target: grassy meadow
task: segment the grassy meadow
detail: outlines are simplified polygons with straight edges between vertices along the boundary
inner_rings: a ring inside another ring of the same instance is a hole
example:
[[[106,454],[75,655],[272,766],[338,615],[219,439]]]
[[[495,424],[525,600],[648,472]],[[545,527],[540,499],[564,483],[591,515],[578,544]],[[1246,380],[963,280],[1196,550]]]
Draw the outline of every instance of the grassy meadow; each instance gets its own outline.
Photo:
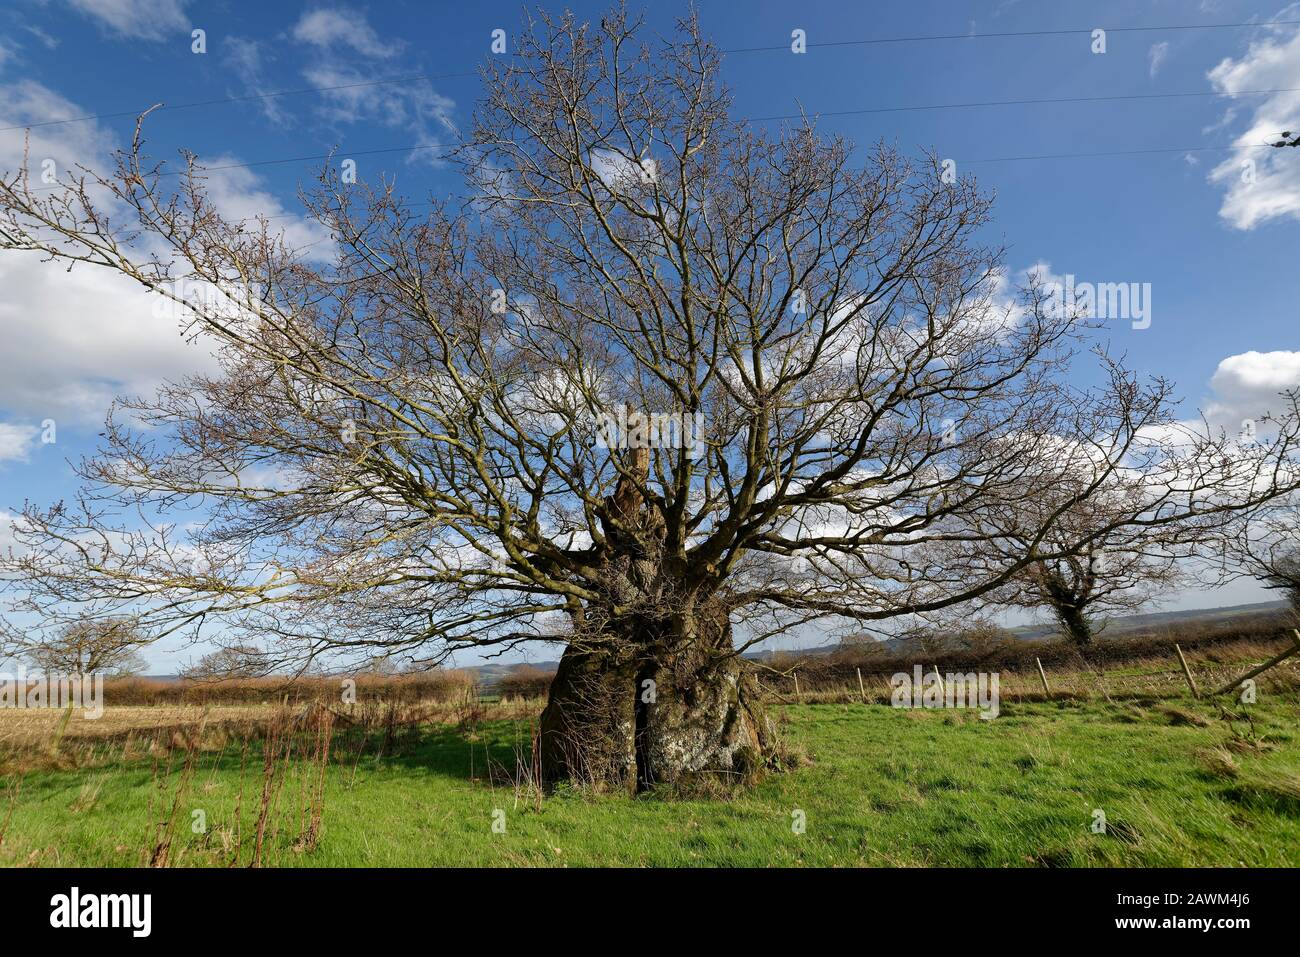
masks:
[[[544,794],[529,783],[530,733],[539,700],[400,708],[369,703],[349,720],[270,705],[176,709],[108,708],[100,722],[61,722],[57,713],[0,712],[0,864],[7,866],[680,866],[1300,866],[1300,682],[1293,658],[1261,681],[1257,704],[1191,698],[1166,662],[1062,679],[1051,700],[1031,692],[1038,675],[1005,681],[1000,716],[987,722],[972,711],[895,709],[875,687],[862,702],[856,688],[774,705],[774,716],[799,765],[727,795],[708,790],[628,796],[593,795],[577,787]],[[1105,832],[1092,830],[1097,809],[1105,813]]]

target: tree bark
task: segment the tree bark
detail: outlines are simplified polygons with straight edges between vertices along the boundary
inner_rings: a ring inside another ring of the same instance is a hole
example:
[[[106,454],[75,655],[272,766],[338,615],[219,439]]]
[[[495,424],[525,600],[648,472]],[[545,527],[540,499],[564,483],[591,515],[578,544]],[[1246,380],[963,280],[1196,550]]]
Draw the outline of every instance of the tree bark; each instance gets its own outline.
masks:
[[[632,792],[681,781],[694,774],[719,774],[742,778],[766,762],[774,744],[772,730],[760,704],[758,684],[749,665],[732,652],[730,627],[723,615],[680,617],[664,620],[635,619],[621,623],[605,642],[572,642],[561,660],[539,728],[542,774],[551,783],[566,779],[604,790]]]
[[[634,688],[636,671],[633,661],[615,645],[591,645],[575,641],[566,648],[549,690],[548,701],[540,719],[538,728],[541,772],[545,781],[552,784],[564,780],[590,785],[599,790],[632,791],[636,789],[636,774]]]
[[[585,609],[575,619],[575,636],[563,655],[539,724],[541,772],[549,783],[567,779],[603,790],[635,792],[703,772],[744,777],[767,761],[775,740],[759,700],[759,687],[749,665],[734,653],[728,610],[686,582],[667,577],[659,549],[664,536],[664,519],[657,505],[640,490],[649,475],[649,449],[630,448],[622,461],[626,471],[604,504],[603,529],[612,554],[606,562],[613,599],[608,607]],[[613,607],[638,607],[633,614],[612,614]]]

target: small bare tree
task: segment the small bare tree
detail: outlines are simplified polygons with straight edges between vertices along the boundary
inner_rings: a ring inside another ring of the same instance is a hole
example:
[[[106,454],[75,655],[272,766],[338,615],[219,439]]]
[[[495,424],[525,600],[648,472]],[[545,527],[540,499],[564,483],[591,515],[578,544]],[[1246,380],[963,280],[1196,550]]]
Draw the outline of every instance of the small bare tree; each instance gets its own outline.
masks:
[[[1292,615],[1300,622],[1300,495],[1291,494],[1265,500],[1256,507],[1240,514],[1236,520],[1227,524],[1217,541],[1220,547],[1217,555],[1209,555],[1212,565],[1217,558],[1218,570],[1225,580],[1248,576],[1258,579],[1266,588],[1277,591],[1288,602]],[[1284,411],[1282,421],[1295,416],[1300,408],[1300,390],[1281,394]],[[1292,463],[1292,468],[1300,471],[1300,463]],[[1263,420],[1268,423],[1274,418],[1270,416]]]
[[[1257,576],[1267,588],[1278,590],[1289,604],[1293,615],[1300,620],[1300,518],[1295,510],[1287,516],[1285,526],[1279,526],[1266,530],[1265,537],[1275,537],[1273,544],[1260,540],[1242,542],[1241,547],[1241,560],[1246,566],[1254,569]]]
[[[1142,522],[1132,519],[1149,514],[1154,519],[1160,512],[1152,508],[1153,490],[1161,488],[1159,474],[1115,472],[1091,497],[1081,497],[1078,493],[1087,480],[1069,479],[1045,490],[1034,501],[1023,503],[1028,512],[1014,515],[1010,530],[1002,541],[1033,560],[1004,588],[989,596],[989,604],[1049,610],[1063,632],[1080,650],[1090,645],[1104,615],[1141,609],[1162,591],[1174,587],[1187,573],[1181,561],[1190,557],[1220,521],[1222,513],[1184,514],[1179,520]],[[1061,509],[1059,520],[1044,536],[1041,532],[1043,514]]]
[[[198,662],[180,671],[180,678],[193,681],[217,681],[229,679],[245,679],[266,676],[275,659],[269,660],[265,652],[254,646],[243,644],[231,644],[216,649],[200,658]]]
[[[148,644],[148,638],[140,632],[134,620],[129,618],[89,619],[68,624],[55,633],[39,633],[7,642],[9,656],[20,658],[43,673],[78,676],[102,673],[114,676],[126,676],[140,674],[148,666],[139,652]]]

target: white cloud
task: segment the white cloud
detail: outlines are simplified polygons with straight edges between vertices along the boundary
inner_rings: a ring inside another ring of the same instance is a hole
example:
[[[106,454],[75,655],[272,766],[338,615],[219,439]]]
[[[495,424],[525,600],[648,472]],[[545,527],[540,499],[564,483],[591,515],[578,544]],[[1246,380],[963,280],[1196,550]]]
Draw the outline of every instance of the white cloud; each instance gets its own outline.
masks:
[[[636,185],[653,181],[657,175],[656,161],[650,157],[634,158],[614,149],[598,149],[591,152],[590,168],[606,187],[614,191],[625,191],[634,189]]]
[[[160,41],[179,32],[189,34],[190,22],[184,11],[187,0],[68,0],[73,7],[96,20],[102,26],[121,38]]]
[[[60,44],[60,40],[39,27],[34,25],[27,25],[23,28],[38,40],[48,49],[56,49]]]
[[[13,461],[27,462],[33,442],[39,433],[36,426],[25,424],[0,422],[0,462]],[[0,521],[8,514],[0,513]]]
[[[297,41],[310,44],[324,49],[346,47],[364,56],[371,57],[389,58],[401,51],[401,43],[385,44],[362,15],[356,11],[337,9],[318,9],[303,14],[292,30],[292,35]]]
[[[1064,277],[1054,273],[1050,263],[1040,260],[1011,276],[1003,266],[988,277],[983,291],[988,299],[982,311],[982,324],[988,335],[1000,337],[1011,333],[1026,319],[1029,313],[1025,302],[1021,301],[1021,292],[1037,284],[1050,293],[1057,293],[1064,288]],[[1050,315],[1053,307],[1050,303],[1046,307]]]
[[[1209,180],[1225,189],[1220,216],[1234,228],[1246,230],[1275,218],[1300,218],[1300,163],[1295,162],[1294,150],[1265,148],[1279,139],[1280,132],[1300,130],[1300,93],[1289,92],[1250,98],[1253,107],[1247,128],[1235,139],[1230,156],[1210,171]],[[1300,89],[1300,28],[1276,26],[1256,32],[1260,35],[1240,58],[1225,58],[1207,74],[1215,89],[1227,93],[1266,89]],[[1300,14],[1300,5],[1293,5],[1280,12],[1277,19],[1290,19]]]
[[[206,354],[182,341],[175,321],[154,318],[148,294],[136,284],[105,270],[81,265],[69,272],[64,264],[43,261],[36,253],[0,252],[0,341],[0,408],[23,417],[89,424],[100,422],[111,398],[119,392],[151,390],[164,377],[201,368]],[[51,159],[60,177],[79,166],[102,168],[113,145],[113,138],[95,123],[73,123],[32,129],[28,158],[31,176],[39,177],[44,162]],[[0,88],[0,126],[18,125],[33,120],[83,116],[87,111],[38,83],[25,81]],[[0,137],[0,170],[15,171],[23,162],[23,137]]]
[[[1259,420],[1268,411],[1279,412],[1283,404],[1278,395],[1284,390],[1300,388],[1300,351],[1279,351],[1265,352],[1251,351],[1227,357],[1220,362],[1210,381],[1212,395],[1203,412],[1211,423],[1233,431],[1239,430],[1246,420]]]
[[[120,394],[151,394],[159,383],[193,373],[215,373],[218,365],[209,347],[185,341],[175,310],[155,308],[158,298],[131,280],[107,269],[79,264],[69,272],[66,263],[44,262],[39,254],[4,250],[0,260],[0,410],[18,419],[87,425],[100,424],[112,398]],[[205,175],[209,197],[225,217],[250,220],[259,214],[276,218],[270,225],[309,258],[326,259],[334,253],[327,229],[293,214],[246,168],[213,169]],[[44,159],[53,159],[61,175],[78,164],[97,170],[106,167],[114,139],[95,123],[78,123],[32,129],[30,162],[37,177]],[[81,116],[88,112],[36,82],[0,86],[0,126],[18,125],[37,117]],[[23,161],[23,137],[0,137],[0,171],[15,171]],[[212,167],[229,167],[238,160],[223,155],[206,161]],[[119,219],[122,208],[105,204]]]
[[[8,555],[9,549],[19,550],[19,545],[15,531],[15,527],[21,519],[21,516],[5,509],[0,509],[0,551]]]
[[[419,145],[453,144],[459,134],[453,119],[456,102],[436,92],[428,80],[413,78],[397,83],[375,84],[374,59],[394,59],[405,47],[401,42],[385,43],[359,12],[327,9],[306,13],[293,28],[293,39],[315,48],[302,75],[312,87],[320,88],[321,118],[328,123],[346,125],[365,121],[408,132]],[[439,164],[441,149],[412,150],[407,161]]]
[[[281,108],[279,98],[264,95],[271,91],[265,84],[263,73],[267,47],[258,41],[238,36],[228,36],[223,41],[224,66],[241,82],[245,95],[259,96],[258,105],[269,120],[279,125],[288,125],[293,116]]]
[[[313,87],[347,87],[327,90],[321,94],[327,105],[322,109],[322,118],[331,123],[344,124],[371,122],[410,133],[414,145],[440,147],[414,150],[408,154],[407,161],[437,165],[445,151],[456,143],[456,127],[452,119],[455,102],[435,92],[426,81],[417,81],[399,88],[356,85],[366,82],[368,75],[361,70],[346,66],[321,66],[306,69],[303,75]],[[346,158],[346,150],[339,157]]]
[[[1203,126],[1201,130],[1202,134],[1210,134],[1229,127],[1236,119],[1239,111],[1236,106],[1227,107],[1220,119],[1213,123]]]
[[[1149,74],[1152,79],[1156,77],[1168,56],[1169,46],[1169,42],[1161,42],[1153,44],[1148,50],[1149,65]]]
[[[101,160],[111,149],[112,139],[95,123],[66,123],[32,128],[26,144],[32,177],[39,177],[43,160],[54,159],[60,173]],[[30,80],[0,86],[0,126],[9,127],[50,120],[70,119],[86,115],[85,110],[41,84]],[[11,132],[0,137],[0,170],[18,170],[24,158],[25,139],[21,132]]]
[[[206,169],[203,175],[207,197],[227,220],[244,222],[255,225],[258,216],[267,217],[272,232],[280,234],[287,243],[311,260],[322,261],[331,257],[335,248],[328,229],[317,222],[289,212],[279,199],[263,187],[259,178],[252,170],[238,165],[239,159],[230,154],[202,159],[197,163]]]
[[[184,342],[176,319],[155,317],[151,295],[125,278],[103,269],[79,267],[69,273],[62,264],[42,262],[35,254],[0,253],[0,287],[6,291],[0,305],[0,335],[6,346],[0,353],[0,408],[20,415],[86,425],[99,424],[113,396],[123,393],[149,393],[163,380],[196,371],[213,371],[216,363],[204,349]]]

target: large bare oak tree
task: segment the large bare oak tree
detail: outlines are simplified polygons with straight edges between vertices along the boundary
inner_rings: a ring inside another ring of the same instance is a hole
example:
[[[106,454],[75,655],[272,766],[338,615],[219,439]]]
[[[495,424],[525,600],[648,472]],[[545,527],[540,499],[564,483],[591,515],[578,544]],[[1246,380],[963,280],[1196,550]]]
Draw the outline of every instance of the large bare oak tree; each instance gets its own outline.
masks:
[[[1001,588],[1035,562],[1088,551],[1091,531],[1072,532],[1061,518],[1123,470],[1159,469],[1163,492],[1116,519],[1120,527],[1232,508],[1229,487],[1263,489],[1296,433],[1242,455],[1209,437],[1173,440],[1169,390],[1101,356],[1097,386],[1074,386],[1068,372],[1091,328],[1032,287],[1017,304],[1002,301],[1000,251],[981,244],[991,204],[969,179],[950,182],[933,156],[912,162],[883,146],[864,153],[803,123],[768,133],[733,118],[716,51],[688,20],[671,39],[646,43],[622,11],[593,26],[567,16],[527,23],[513,56],[484,68],[485,95],[454,158],[468,185],[464,199],[412,204],[385,182],[356,186],[327,170],[303,202],[334,239],[326,261],[289,247],[270,223],[231,223],[211,203],[192,159],[178,182],[145,158],[140,135],[112,175],[85,174],[59,191],[41,192],[18,170],[0,188],[0,247],[118,271],[187,306],[187,331],[220,353],[223,371],[120,402],[109,419],[102,452],[79,466],[87,486],[80,502],[25,509],[7,574],[20,582],[17,611],[54,625],[67,613],[132,614],[156,636],[181,630],[261,647],[286,662],[380,651],[434,661],[462,649],[505,651],[526,642],[563,641],[563,656],[539,729],[545,772],[628,789],[697,772],[743,772],[768,758],[773,736],[742,653],[772,633],[813,620],[874,622],[951,607]]]

